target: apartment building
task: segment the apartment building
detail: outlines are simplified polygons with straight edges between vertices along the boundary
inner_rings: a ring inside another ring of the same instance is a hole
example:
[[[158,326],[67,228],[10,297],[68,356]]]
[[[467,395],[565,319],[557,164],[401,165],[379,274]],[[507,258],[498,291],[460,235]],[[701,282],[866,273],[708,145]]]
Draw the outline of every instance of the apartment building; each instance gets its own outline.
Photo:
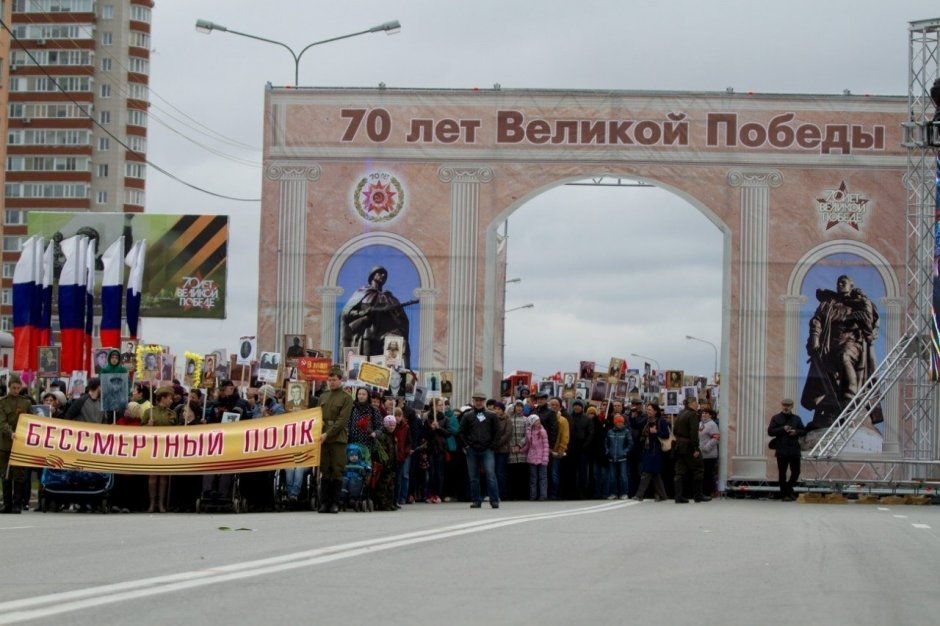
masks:
[[[0,330],[12,330],[12,276],[21,245],[26,238],[28,211],[144,212],[145,196],[151,17],[153,0],[2,0],[5,22],[13,33],[4,30],[0,51],[2,62],[0,100],[3,104],[4,150],[4,181],[2,233],[2,299],[0,303]]]

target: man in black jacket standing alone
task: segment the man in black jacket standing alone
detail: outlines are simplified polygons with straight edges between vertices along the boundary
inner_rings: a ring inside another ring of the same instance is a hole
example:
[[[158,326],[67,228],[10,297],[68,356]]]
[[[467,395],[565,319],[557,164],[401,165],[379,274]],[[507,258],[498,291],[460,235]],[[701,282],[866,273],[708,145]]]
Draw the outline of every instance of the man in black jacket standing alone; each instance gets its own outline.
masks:
[[[499,493],[495,470],[495,459],[494,448],[499,437],[499,425],[497,415],[485,409],[486,396],[481,392],[474,392],[472,407],[461,415],[459,431],[466,453],[472,503],[470,508],[480,508],[482,504],[480,484],[480,466],[482,462],[486,476],[487,488],[491,508],[499,508]]]
[[[793,400],[785,399],[781,402],[782,408],[781,412],[773,416],[768,427],[768,435],[774,438],[769,445],[774,449],[778,467],[778,478],[780,494],[782,501],[795,501],[794,487],[799,478],[801,461],[801,449],[799,439],[807,433],[800,418],[792,412]],[[789,467],[790,477],[786,479],[786,472]]]

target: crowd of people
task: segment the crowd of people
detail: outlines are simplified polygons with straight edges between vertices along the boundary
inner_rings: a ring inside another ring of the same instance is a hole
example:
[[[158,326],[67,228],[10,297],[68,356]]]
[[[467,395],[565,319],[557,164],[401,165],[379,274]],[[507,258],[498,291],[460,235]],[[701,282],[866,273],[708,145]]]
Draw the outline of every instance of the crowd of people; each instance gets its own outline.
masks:
[[[341,368],[334,366],[325,385],[313,392],[308,405],[321,407],[323,418],[320,465],[319,512],[340,511],[349,444],[362,445],[377,467],[372,497],[379,510],[393,510],[416,503],[465,502],[480,508],[485,500],[495,509],[505,500],[602,499],[644,498],[705,501],[717,492],[718,429],[714,409],[688,397],[679,416],[665,416],[658,403],[613,399],[599,406],[580,399],[567,400],[536,392],[524,399],[492,398],[475,392],[468,404],[457,407],[444,397],[433,397],[426,406],[417,408],[403,398],[386,397],[362,387],[350,386]],[[231,380],[223,380],[205,396],[203,390],[175,384],[154,388],[142,381],[132,385],[125,411],[102,411],[99,379],[91,378],[82,397],[69,400],[63,384],[53,383],[38,398],[53,418],[146,427],[221,423],[225,415],[235,413],[242,419],[257,419],[285,412],[285,390],[267,384],[239,390]],[[116,511],[192,511],[198,498],[209,490],[225,490],[218,477],[117,476],[110,501]],[[10,377],[6,396],[0,400],[0,459],[5,477],[17,415],[36,404],[16,377]],[[4,512],[29,509],[34,469],[13,467],[4,483]],[[274,509],[272,472],[241,474],[241,490],[254,510]],[[304,472],[286,471],[287,499],[299,499]]]

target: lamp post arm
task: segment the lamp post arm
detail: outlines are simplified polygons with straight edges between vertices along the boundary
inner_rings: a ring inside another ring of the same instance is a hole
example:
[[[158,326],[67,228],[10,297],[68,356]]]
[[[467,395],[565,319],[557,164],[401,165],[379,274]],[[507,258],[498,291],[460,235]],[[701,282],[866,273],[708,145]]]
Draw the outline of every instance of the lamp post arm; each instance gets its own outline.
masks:
[[[295,63],[295,87],[298,85],[300,56],[289,46],[282,42],[254,35],[226,28],[224,32],[225,32],[277,45],[287,50],[291,55]],[[317,42],[321,44],[326,42]]]

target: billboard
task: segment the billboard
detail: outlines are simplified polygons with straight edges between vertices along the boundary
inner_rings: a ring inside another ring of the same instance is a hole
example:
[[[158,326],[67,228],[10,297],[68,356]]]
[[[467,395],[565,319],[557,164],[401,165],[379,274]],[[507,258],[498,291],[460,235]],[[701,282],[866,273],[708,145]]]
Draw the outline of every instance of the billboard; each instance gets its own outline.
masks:
[[[74,235],[84,235],[96,240],[96,269],[102,269],[101,253],[118,237],[125,237],[125,250],[130,250],[134,240],[146,239],[147,248],[140,315],[146,317],[225,319],[225,305],[227,265],[228,217],[212,215],[176,215],[73,212],[45,212],[31,211],[28,216],[28,234],[41,236],[56,243],[54,265],[57,278],[65,258],[58,246],[61,241]]]

